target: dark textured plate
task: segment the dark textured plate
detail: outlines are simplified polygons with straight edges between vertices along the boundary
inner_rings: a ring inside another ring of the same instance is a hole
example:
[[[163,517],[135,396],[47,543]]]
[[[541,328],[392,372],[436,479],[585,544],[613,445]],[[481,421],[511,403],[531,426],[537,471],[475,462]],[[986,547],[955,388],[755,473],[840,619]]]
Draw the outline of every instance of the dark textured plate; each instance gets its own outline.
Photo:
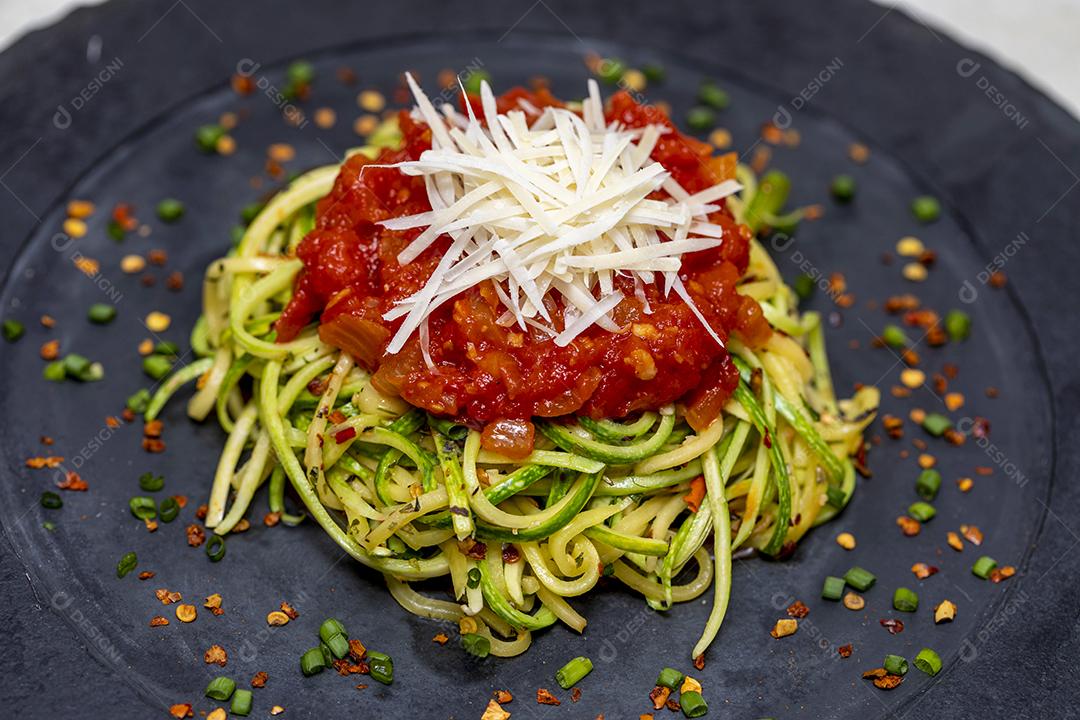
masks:
[[[441,649],[430,641],[440,627],[399,610],[378,576],[351,563],[316,527],[262,529],[257,499],[251,532],[229,539],[227,559],[216,566],[183,542],[183,528],[205,494],[224,435],[215,425],[187,422],[181,398],[165,412],[167,453],[154,456],[140,450],[138,427],[106,427],[126,395],[144,383],[134,345],[148,334],[141,319],[155,308],[172,314],[173,325],[162,337],[183,343],[199,309],[199,277],[206,264],[225,250],[240,207],[259,198],[248,179],[262,172],[268,143],[291,142],[297,171],[332,161],[357,140],[351,129],[359,87],[392,91],[400,70],[417,69],[433,94],[438,70],[483,65],[501,88],[545,74],[563,97],[582,93],[586,48],[635,63],[662,61],[669,79],[648,89],[647,101],[667,100],[681,117],[704,74],[719,79],[733,98],[721,121],[750,158],[762,122],[773,119],[802,133],[798,149],[775,149],[772,164],[792,175],[796,203],[824,202],[826,215],[770,249],[783,274],[843,272],[857,303],[837,313],[828,337],[838,389],[874,382],[885,390],[884,412],[905,416],[911,407],[941,410],[942,400],[929,386],[900,401],[888,394],[903,365],[891,352],[868,347],[888,317],[868,301],[911,290],[939,311],[963,306],[975,319],[972,339],[944,350],[917,346],[928,374],[955,362],[961,372],[951,386],[968,397],[956,419],[990,417],[991,440],[954,448],[929,441],[945,479],[934,518],[917,538],[902,538],[893,522],[913,499],[917,429],[873,449],[869,479],[840,519],[808,536],[788,562],[737,562],[729,616],[701,674],[714,712],[735,717],[933,715],[985,683],[1003,644],[1024,647],[1009,631],[1023,617],[1037,638],[1043,595],[1068,584],[1070,522],[1051,494],[1055,457],[1053,400],[1070,401],[1046,375],[1038,338],[1075,347],[1075,341],[1038,325],[1049,292],[1074,292],[1034,276],[1035,246],[1051,223],[1077,225],[1065,136],[1076,137],[1076,125],[1007,75],[906,20],[878,8],[844,4],[859,19],[842,38],[824,34],[813,19],[732,16],[695,10],[713,40],[672,41],[687,21],[664,20],[655,45],[602,29],[593,18],[539,3],[509,12],[500,32],[458,31],[376,41],[397,26],[387,16],[382,32],[332,32],[323,43],[266,44],[287,21],[267,12],[265,38],[239,26],[242,13],[181,3],[156,8],[115,5],[75,17],[52,32],[82,39],[91,27],[105,35],[102,60],[74,86],[100,81],[84,101],[29,99],[45,139],[9,149],[31,151],[0,178],[14,199],[4,248],[18,247],[29,214],[41,215],[3,285],[0,308],[28,324],[27,338],[0,354],[0,448],[10,475],[0,487],[0,519],[40,602],[71,627],[108,675],[137,692],[115,704],[195,702],[213,673],[201,655],[214,642],[230,652],[226,672],[243,682],[260,669],[272,678],[256,696],[257,715],[280,703],[291,716],[479,716],[492,688],[512,690],[514,717],[631,716],[649,710],[646,695],[661,665],[689,666],[688,653],[708,612],[707,597],[659,615],[616,586],[576,602],[591,622],[582,638],[560,627],[538,635],[525,657],[477,662],[452,644]],[[353,634],[396,658],[396,684],[359,691],[337,675],[300,678],[296,660],[328,614],[341,618]],[[263,85],[283,86],[282,57],[317,45],[317,83],[306,110],[328,105],[339,113],[336,128],[289,127],[270,92],[239,99],[220,81],[242,62]],[[179,520],[149,535],[126,507],[145,469],[165,474],[168,490],[193,499]],[[104,361],[108,378],[99,384],[54,386],[40,379],[39,343],[55,336],[64,348]],[[912,656],[926,645],[939,651],[947,670],[933,680],[914,670],[899,689],[882,694],[858,678],[889,652]],[[565,660],[581,653],[597,662],[579,705],[537,706],[531,697]],[[55,473],[22,468],[26,456],[58,453],[91,484],[87,494],[65,493],[63,511],[45,512],[36,501]],[[817,599],[822,578],[858,563],[880,578],[859,614]],[[173,613],[152,596],[156,587],[174,588],[195,604],[216,591],[225,598],[222,618],[203,611],[195,624],[150,629],[150,616]],[[906,234],[917,234],[938,256],[927,282],[914,286],[880,258]],[[193,129],[230,110],[242,113],[234,158],[201,155],[192,146]],[[108,208],[129,201],[154,232],[116,244],[105,235]],[[123,254],[165,248],[170,260],[151,289],[118,269]],[[59,234],[66,198],[89,198],[99,206],[86,237],[72,243]],[[77,694],[30,697],[40,679],[27,672],[9,692],[24,707],[71,712]],[[1020,568],[1022,576],[996,586],[973,577],[969,566],[982,552]],[[795,636],[774,642],[767,633],[794,598],[812,607]],[[909,200],[926,192],[947,200],[947,213],[934,225],[920,226],[910,217]],[[987,541],[958,554],[945,545],[945,532],[963,523],[981,526]],[[847,208],[830,203],[827,182],[840,171],[856,176],[860,196]],[[157,576],[150,582],[114,578],[116,560],[132,548]],[[155,203],[168,195],[187,203],[185,219],[169,227],[151,218]],[[891,592],[900,584],[918,590],[923,606],[914,616],[891,611]],[[184,44],[213,58],[199,64],[204,91],[188,69],[173,73],[165,59],[185,56]],[[263,617],[283,599],[294,603],[302,617],[285,628],[267,630]],[[747,32],[776,45],[750,67],[725,42],[749,49]],[[105,328],[87,323],[84,310],[92,302],[113,302],[120,317]],[[979,274],[996,257],[1014,279],[1007,290],[991,290]],[[934,627],[930,607],[948,597],[961,607],[955,623]],[[91,693],[102,674],[82,666],[67,681]],[[39,34],[5,56],[7,73],[45,37]],[[857,139],[873,149],[868,164],[853,166],[846,150]],[[332,78],[341,64],[357,70],[361,85],[346,89]],[[941,567],[941,573],[919,583],[908,568],[917,560]],[[90,280],[72,266],[80,255],[100,261],[100,275]],[[841,528],[857,535],[859,548],[847,554],[832,541]],[[98,143],[96,163],[60,161],[67,151],[86,159],[85,143]],[[182,293],[169,292],[162,279],[176,269],[188,279]],[[886,617],[902,617],[906,630],[893,637],[878,624]],[[980,94],[989,82],[1002,87],[1009,107]],[[42,62],[34,71],[52,83],[61,65]],[[837,310],[820,290],[810,306],[829,314]],[[1062,546],[1032,555],[1040,533]],[[975,476],[975,490],[962,496],[953,479]],[[417,16],[416,31],[436,27],[436,16]],[[59,321],[51,332],[35,322],[45,312]],[[853,642],[854,656],[841,661],[835,648]],[[111,34],[116,21],[142,41]],[[128,102],[134,114],[110,128]],[[39,446],[40,434],[56,438],[53,449]],[[937,107],[951,97],[957,118]],[[990,384],[1002,390],[996,401],[983,394]]]

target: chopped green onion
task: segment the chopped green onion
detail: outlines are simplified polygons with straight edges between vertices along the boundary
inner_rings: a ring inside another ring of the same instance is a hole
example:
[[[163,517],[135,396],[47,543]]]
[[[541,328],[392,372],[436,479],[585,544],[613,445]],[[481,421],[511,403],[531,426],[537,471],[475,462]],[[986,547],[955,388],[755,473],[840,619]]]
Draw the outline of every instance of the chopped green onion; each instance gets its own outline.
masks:
[[[830,188],[831,193],[836,201],[842,203],[848,203],[854,198],[856,187],[855,180],[849,175],[843,174],[835,177],[832,182]]]
[[[993,570],[995,570],[997,566],[997,562],[992,558],[988,556],[981,556],[974,564],[972,568],[972,573],[983,579],[987,579]]]
[[[63,381],[66,377],[66,369],[63,361],[58,360],[48,363],[43,369],[43,377],[47,380],[57,382]]]
[[[7,342],[14,342],[21,338],[25,333],[25,326],[19,321],[12,319],[3,320],[2,327],[2,335]]]
[[[592,671],[593,665],[590,659],[582,655],[571,660],[556,672],[555,678],[558,683],[564,690],[568,690],[579,682]]]
[[[331,651],[335,658],[342,659],[349,653],[349,643],[347,637],[341,634],[335,634],[323,640]]]
[[[313,65],[309,62],[304,60],[297,60],[290,64],[286,70],[286,77],[289,83],[295,85],[304,85],[309,84],[313,81],[315,73]]]
[[[329,668],[333,666],[334,658],[333,652],[325,642],[320,642],[319,649],[322,655],[324,665]]]
[[[154,519],[157,514],[156,504],[152,497],[140,496],[134,496],[129,501],[129,507],[133,516],[141,520]]]
[[[908,511],[909,515],[922,523],[927,522],[935,517],[936,513],[936,509],[928,503],[920,501],[909,506]]]
[[[727,92],[715,84],[710,82],[705,82],[699,87],[698,100],[704,105],[719,110],[723,110],[727,108],[731,102]]]
[[[894,675],[905,675],[908,670],[908,662],[904,657],[897,655],[890,654],[885,656],[883,666],[887,673]]]
[[[218,562],[226,555],[226,549],[225,540],[221,535],[213,534],[208,540],[205,547],[205,551],[207,555],[212,562]]]
[[[699,131],[705,131],[714,127],[716,123],[715,114],[713,110],[707,107],[698,106],[691,109],[687,114],[686,123],[691,129]]]
[[[198,128],[195,135],[195,140],[198,147],[205,153],[212,153],[216,151],[216,146],[218,142],[225,134],[225,129],[218,125],[205,125]]]
[[[597,75],[599,79],[606,83],[614,85],[618,83],[626,72],[626,66],[624,62],[616,58],[605,58],[600,61],[597,70]]]
[[[939,490],[942,480],[940,472],[931,468],[922,471],[918,477],[916,484],[916,491],[919,496],[928,501],[935,498]]]
[[[369,673],[372,678],[384,684],[388,685],[393,682],[393,662],[390,656],[380,652],[368,650],[367,659],[369,666]]]
[[[160,220],[167,223],[171,223],[175,222],[181,218],[185,211],[185,206],[181,201],[172,198],[168,198],[159,202],[156,209],[157,214]]]
[[[481,573],[479,569],[474,567],[475,568],[470,569],[467,575],[467,588],[474,589],[479,586],[481,579]]]
[[[955,342],[960,342],[965,340],[969,337],[971,328],[971,318],[965,311],[954,309],[946,313],[944,320],[945,328],[951,339]]]
[[[96,303],[91,305],[88,311],[88,319],[95,324],[107,324],[113,321],[117,315],[116,307],[112,305],[104,303]]]
[[[117,565],[116,573],[118,578],[123,578],[133,570],[134,570],[138,562],[136,552],[128,552],[123,555]]]
[[[145,472],[139,478],[139,485],[142,490],[148,492],[156,492],[163,489],[165,480],[164,476],[155,475],[151,472]]]
[[[473,95],[479,95],[481,91],[481,86],[482,82],[486,81],[490,83],[492,78],[489,72],[479,69],[469,73],[462,81],[466,93]]]
[[[224,676],[217,676],[208,685],[205,692],[205,696],[218,701],[226,701],[232,696],[236,688],[235,681],[228,677]]]
[[[929,648],[923,648],[916,656],[913,661],[916,668],[930,676],[934,676],[941,670],[942,662],[938,654],[933,650]]]
[[[643,66],[641,70],[648,82],[660,82],[664,80],[666,75],[665,68],[659,64],[651,63]]]
[[[42,528],[48,531],[52,531],[56,529],[56,524],[51,521],[46,521],[42,523]]]
[[[909,342],[907,337],[903,330],[898,326],[890,324],[883,329],[881,336],[881,340],[887,345],[895,349],[900,349],[905,347]]]
[[[91,361],[84,356],[74,353],[65,356],[62,360],[67,375],[73,377],[78,377],[88,371],[91,365]]]
[[[125,239],[127,232],[122,224],[114,219],[110,219],[106,227],[106,231],[110,238],[119,243]]]
[[[821,595],[823,599],[837,601],[841,599],[846,584],[843,578],[832,576],[827,576],[824,581]]]
[[[166,497],[160,504],[158,510],[160,520],[166,523],[172,522],[178,516],[180,508],[176,500],[172,497]]]
[[[161,380],[169,374],[172,368],[173,363],[166,357],[161,355],[153,354],[144,358],[142,362],[142,369],[147,375],[156,380]]]
[[[931,196],[921,196],[914,199],[911,206],[912,212],[919,221],[923,223],[930,223],[935,221],[940,217],[941,209],[940,204],[937,199]]]
[[[815,282],[808,274],[800,274],[795,279],[793,283],[793,289],[800,300],[805,301],[811,297],[815,288]]]
[[[237,689],[233,696],[230,707],[230,712],[235,715],[246,716],[250,714],[252,707],[252,691],[245,689]]]
[[[836,508],[841,509],[845,506],[848,499],[847,493],[841,488],[833,486],[827,486],[826,493],[827,503]]]
[[[952,427],[952,422],[947,416],[937,413],[928,413],[925,417],[922,423],[922,427],[926,432],[935,437],[940,437],[944,432]]]
[[[870,588],[876,580],[876,576],[864,569],[858,566],[854,566],[844,574],[844,581],[860,592],[864,592]]]
[[[902,612],[913,612],[917,611],[919,602],[917,594],[908,588],[901,587],[894,590],[893,601],[893,608]]]
[[[683,673],[675,669],[666,666],[660,673],[656,682],[656,686],[666,687],[675,691],[681,685],[685,677]]]
[[[136,413],[144,413],[150,401],[151,396],[148,390],[144,388],[137,391],[127,398],[125,405],[129,409]]]
[[[682,710],[685,716],[689,718],[696,718],[704,716],[708,711],[708,706],[701,694],[695,691],[688,691],[680,694],[679,701]]]
[[[61,508],[63,504],[63,500],[57,493],[50,491],[46,491],[41,494],[40,502],[41,506],[47,509],[57,509]]]
[[[335,635],[339,635],[348,636],[346,628],[338,619],[330,617],[324,620],[320,625],[319,634],[320,638],[324,641]]]
[[[178,345],[171,341],[161,341],[154,346],[153,354],[175,358],[179,357],[180,350]]]
[[[326,667],[322,650],[318,646],[305,651],[301,657],[300,663],[302,672],[305,676],[310,676],[323,671]]]
[[[486,658],[490,653],[490,640],[486,637],[477,633],[467,633],[461,635],[461,644],[466,652],[478,658]]]

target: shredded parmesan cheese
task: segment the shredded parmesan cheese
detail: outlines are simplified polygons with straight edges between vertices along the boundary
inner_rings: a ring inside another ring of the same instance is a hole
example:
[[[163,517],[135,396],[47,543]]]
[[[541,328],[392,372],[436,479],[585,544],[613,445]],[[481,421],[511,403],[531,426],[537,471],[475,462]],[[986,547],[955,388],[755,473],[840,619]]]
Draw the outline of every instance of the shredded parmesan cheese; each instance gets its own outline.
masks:
[[[742,189],[733,179],[690,195],[650,154],[666,128],[656,125],[630,129],[615,123],[605,125],[598,85],[590,79],[581,115],[562,108],[539,109],[526,103],[504,114],[498,113],[495,96],[486,81],[481,86],[482,125],[470,103],[466,118],[444,103],[441,115],[410,75],[406,77],[416,102],[414,114],[432,128],[432,147],[415,160],[394,164],[404,174],[423,177],[432,211],[382,221],[383,226],[396,230],[425,228],[397,257],[401,265],[411,262],[445,234],[453,241],[424,287],[385,314],[387,320],[404,318],[386,351],[398,353],[412,334],[419,331],[426,359],[427,319],[433,311],[466,289],[492,280],[505,311],[499,323],[549,333],[558,346],[565,346],[594,324],[608,331],[619,330],[610,314],[624,297],[612,284],[616,276],[633,277],[636,297],[644,301],[644,286],[663,282],[664,296],[674,290],[719,344],[723,344],[696,307],[678,276],[682,255],[716,247],[723,241],[722,228],[708,221],[708,214],[719,208],[715,203]],[[550,295],[563,307],[562,327],[557,327],[543,299]],[[649,197],[660,189],[669,196],[662,200]]]

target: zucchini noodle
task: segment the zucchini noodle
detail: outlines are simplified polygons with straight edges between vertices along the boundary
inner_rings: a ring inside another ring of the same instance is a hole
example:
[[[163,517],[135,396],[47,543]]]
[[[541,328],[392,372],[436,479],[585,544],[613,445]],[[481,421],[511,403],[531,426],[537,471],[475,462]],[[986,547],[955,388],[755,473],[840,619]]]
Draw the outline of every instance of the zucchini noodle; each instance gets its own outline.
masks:
[[[833,517],[848,503],[856,484],[851,456],[862,450],[862,433],[878,408],[878,391],[863,387],[850,401],[835,398],[819,315],[797,311],[795,298],[761,244],[754,240],[743,292],[756,298],[777,334],[753,352],[733,338],[728,345],[740,372],[740,382],[718,418],[700,433],[691,429],[679,404],[624,419],[537,420],[536,448],[519,461],[482,449],[480,432],[427,414],[380,393],[367,373],[346,353],[322,343],[313,324],[288,343],[276,343],[273,321],[288,301],[301,264],[291,253],[310,225],[314,203],[329,192],[338,169],[332,165],[303,174],[269,202],[227,257],[212,262],[204,278],[203,312],[191,336],[198,359],[165,381],[148,406],[146,417],[152,420],[185,383],[198,381],[187,410],[195,421],[214,415],[228,435],[209,492],[207,526],[226,535],[250,512],[259,486],[269,484],[269,509],[291,525],[311,516],[352,557],[383,574],[391,595],[408,612],[443,623],[472,617],[498,657],[524,653],[536,632],[558,621],[582,633],[588,620],[570,604],[609,576],[642,595],[656,609],[691,600],[713,588],[713,608],[692,656],[702,655],[719,633],[731,592],[733,553],[748,547],[773,556],[783,555],[808,529]],[[748,169],[739,167],[744,191],[730,203],[737,216],[753,208],[758,184]],[[304,504],[304,514],[288,514],[284,492],[286,478]],[[443,598],[420,594],[410,583],[441,578]]]

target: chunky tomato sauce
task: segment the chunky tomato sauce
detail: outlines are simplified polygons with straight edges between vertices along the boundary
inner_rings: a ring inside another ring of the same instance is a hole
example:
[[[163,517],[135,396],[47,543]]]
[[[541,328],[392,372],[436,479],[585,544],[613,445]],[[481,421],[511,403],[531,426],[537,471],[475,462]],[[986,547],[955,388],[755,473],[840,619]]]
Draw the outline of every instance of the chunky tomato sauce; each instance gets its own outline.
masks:
[[[616,418],[676,401],[685,403],[689,422],[700,429],[716,417],[739,378],[729,358],[674,292],[666,299],[655,286],[645,289],[652,312],[645,313],[628,278],[615,281],[627,298],[612,313],[621,329],[615,334],[593,326],[566,347],[557,347],[546,334],[496,324],[503,310],[490,283],[464,292],[430,315],[430,351],[435,367],[426,366],[416,334],[395,356],[383,352],[400,321],[387,322],[382,317],[396,302],[420,290],[450,243],[446,236],[411,263],[400,266],[395,257],[420,231],[392,231],[375,224],[381,220],[430,210],[422,178],[405,176],[393,169],[364,167],[416,158],[430,146],[430,130],[403,111],[399,118],[405,141],[403,149],[383,152],[376,162],[356,155],[344,164],[331,193],[317,204],[316,226],[296,250],[305,267],[297,278],[294,296],[277,323],[278,339],[287,342],[318,315],[322,340],[348,351],[372,371],[379,390],[398,395],[415,406],[485,429],[485,446],[526,453],[532,442],[531,418],[583,413],[596,418]],[[721,210],[710,219],[726,228],[724,242],[717,248],[685,256],[680,274],[697,307],[722,339],[735,333],[751,346],[761,345],[771,332],[757,302],[736,292],[736,284],[748,265],[750,231]],[[674,130],[661,138],[652,154],[689,192],[700,190],[734,176],[734,155],[713,156],[710,146],[678,133],[664,114],[620,93],[611,98],[606,117],[632,127],[661,122]],[[517,89],[500,98],[500,111],[515,106],[522,96],[537,106],[559,104],[550,94]],[[549,299],[552,318],[561,318],[561,311]]]

